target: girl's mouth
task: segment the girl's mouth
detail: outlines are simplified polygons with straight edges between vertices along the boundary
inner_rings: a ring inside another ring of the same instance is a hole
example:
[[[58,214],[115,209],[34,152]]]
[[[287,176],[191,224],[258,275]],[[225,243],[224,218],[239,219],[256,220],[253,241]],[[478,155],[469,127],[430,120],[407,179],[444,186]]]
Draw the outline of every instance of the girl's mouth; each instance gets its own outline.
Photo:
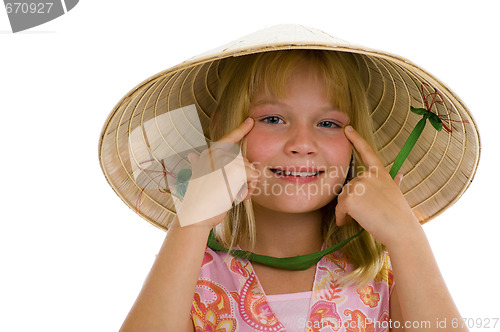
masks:
[[[320,170],[312,171],[296,171],[288,170],[284,169],[270,168],[270,171],[280,177],[287,177],[306,178],[310,178],[315,177],[325,172]]]

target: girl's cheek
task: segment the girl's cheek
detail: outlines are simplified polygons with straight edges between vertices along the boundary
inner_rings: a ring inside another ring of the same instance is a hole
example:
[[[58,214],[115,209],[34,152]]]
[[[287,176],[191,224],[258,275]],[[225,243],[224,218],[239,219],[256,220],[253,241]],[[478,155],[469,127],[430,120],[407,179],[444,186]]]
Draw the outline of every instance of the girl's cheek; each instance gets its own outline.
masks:
[[[269,139],[269,133],[264,130],[263,131],[261,127],[260,129],[257,123],[256,126],[246,135],[247,149],[251,147],[262,147],[262,145],[265,141]]]
[[[350,142],[347,138],[343,132],[338,131],[328,136],[325,137],[325,141],[329,141],[331,145],[335,145],[339,147],[347,147],[351,146]]]
[[[350,142],[343,133],[324,141],[323,146],[326,150],[328,154],[333,154],[332,157],[344,159],[345,158],[350,158],[352,151],[352,146]]]
[[[352,146],[351,143],[342,131],[342,133],[339,138],[338,136],[338,140],[337,144],[350,152],[352,150]]]
[[[246,141],[246,145],[247,157],[251,163],[252,162],[259,161],[262,157],[263,149],[266,145],[266,140],[269,144],[269,138],[263,131],[258,128],[254,127],[245,137]]]

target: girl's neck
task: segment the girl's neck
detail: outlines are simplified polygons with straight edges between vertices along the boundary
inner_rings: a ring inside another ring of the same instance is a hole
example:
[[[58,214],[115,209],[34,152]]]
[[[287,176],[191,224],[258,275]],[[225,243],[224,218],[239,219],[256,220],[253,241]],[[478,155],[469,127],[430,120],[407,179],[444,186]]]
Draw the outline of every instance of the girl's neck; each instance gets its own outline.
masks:
[[[312,253],[320,250],[323,244],[322,231],[322,221],[321,210],[305,213],[289,213],[271,210],[253,203],[256,227],[256,241],[253,253],[260,254],[276,257],[288,257]],[[244,240],[239,246],[244,250],[249,250],[248,242]]]

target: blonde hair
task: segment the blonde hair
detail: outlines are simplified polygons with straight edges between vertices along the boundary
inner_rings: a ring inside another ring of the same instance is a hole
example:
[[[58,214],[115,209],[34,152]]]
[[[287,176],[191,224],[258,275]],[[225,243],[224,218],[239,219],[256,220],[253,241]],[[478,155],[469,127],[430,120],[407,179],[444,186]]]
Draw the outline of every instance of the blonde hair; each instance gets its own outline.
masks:
[[[369,113],[365,88],[358,74],[355,55],[349,53],[315,50],[286,50],[267,52],[226,59],[220,62],[220,80],[216,97],[217,106],[210,123],[211,140],[217,140],[235,128],[248,116],[254,94],[261,87],[281,98],[288,79],[300,64],[311,64],[317,75],[324,78],[327,89],[327,97],[342,111],[349,115],[351,125],[374,147],[372,123]],[[355,268],[342,282],[361,285],[373,280],[384,264],[383,253],[384,247],[367,232],[352,241],[342,249]],[[255,223],[251,200],[247,200],[231,209],[221,224],[216,227],[216,237],[225,247],[234,248],[245,236],[249,239],[251,248],[255,246]],[[331,246],[359,232],[362,228],[354,221],[342,227],[335,226],[335,198],[328,205],[322,208],[323,222],[323,237],[326,245]],[[364,166],[359,155],[355,151],[348,178],[355,176],[354,171],[364,171]],[[242,151],[245,155],[246,146],[243,139]]]

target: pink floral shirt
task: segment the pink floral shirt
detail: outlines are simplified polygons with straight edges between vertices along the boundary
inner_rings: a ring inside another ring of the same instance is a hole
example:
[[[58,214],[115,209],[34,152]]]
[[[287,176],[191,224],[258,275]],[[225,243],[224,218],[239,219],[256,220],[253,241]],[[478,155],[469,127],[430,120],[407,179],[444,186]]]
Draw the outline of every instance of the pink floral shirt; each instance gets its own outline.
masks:
[[[196,331],[232,332],[239,331],[286,331],[267,301],[266,296],[249,260],[233,257],[223,252],[215,252],[207,246],[195,292],[191,314]],[[339,282],[339,277],[353,270],[353,266],[349,264],[346,256],[340,250],[322,258],[317,264],[308,315],[304,318],[306,332],[348,331],[388,331],[389,315],[389,299],[393,286],[393,279],[389,256],[386,253],[384,267],[374,279],[367,286],[356,288],[355,286],[345,287]]]

